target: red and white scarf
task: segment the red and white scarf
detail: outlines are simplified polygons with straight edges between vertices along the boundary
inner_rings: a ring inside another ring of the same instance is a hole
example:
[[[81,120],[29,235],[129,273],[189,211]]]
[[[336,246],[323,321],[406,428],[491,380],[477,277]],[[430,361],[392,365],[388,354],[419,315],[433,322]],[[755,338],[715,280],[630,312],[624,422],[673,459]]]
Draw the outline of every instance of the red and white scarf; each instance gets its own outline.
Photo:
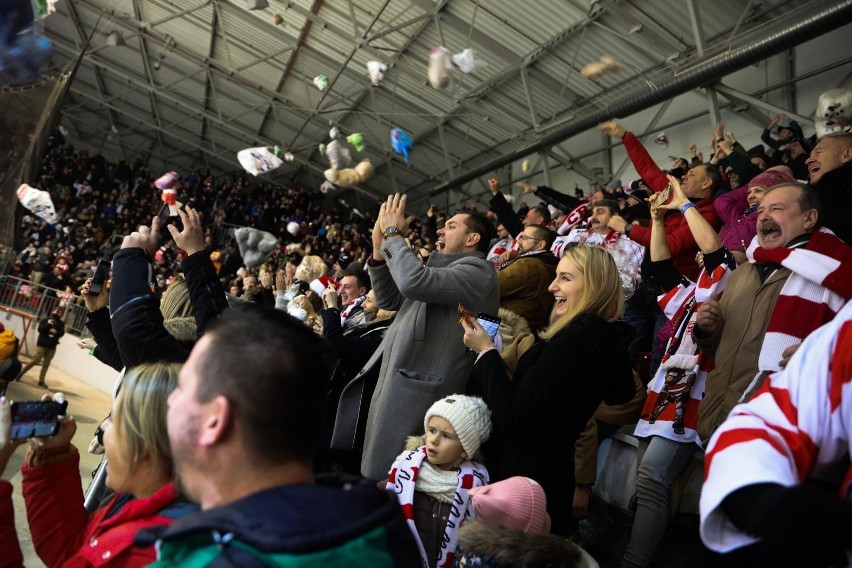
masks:
[[[852,295],[852,249],[827,229],[822,229],[812,235],[804,247],[796,248],[785,247],[767,250],[759,247],[756,236],[745,253],[752,264],[775,263],[792,271],[778,297],[769,320],[758,361],[758,376],[763,372],[780,370],[779,363],[786,348],[800,343],[814,330],[830,321]]]
[[[566,235],[586,218],[587,204],[583,203],[570,212],[564,222],[557,230],[558,235]]]
[[[480,464],[471,460],[466,460],[461,464],[458,474],[458,485],[442,540],[441,551],[436,566],[440,568],[447,568],[452,566],[458,542],[458,533],[463,522],[474,514],[469,498],[468,489],[486,485],[489,479],[487,470]],[[391,471],[386,488],[395,492],[400,503],[407,523],[413,534],[419,550],[423,566],[428,568],[426,552],[419,536],[414,520],[414,510],[413,505],[415,488],[421,465],[426,456],[426,446],[419,446],[400,459]]]
[[[350,301],[348,305],[340,312],[341,326],[345,326],[347,320],[350,316],[354,310],[361,306],[361,304],[366,300],[366,295],[362,295],[354,300]]]

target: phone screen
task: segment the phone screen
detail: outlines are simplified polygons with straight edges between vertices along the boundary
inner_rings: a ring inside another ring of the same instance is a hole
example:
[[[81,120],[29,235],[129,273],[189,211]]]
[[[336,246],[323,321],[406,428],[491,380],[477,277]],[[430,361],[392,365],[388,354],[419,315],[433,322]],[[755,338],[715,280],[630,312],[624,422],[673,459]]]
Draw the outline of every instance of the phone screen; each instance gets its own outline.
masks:
[[[669,204],[672,200],[674,196],[671,185],[667,185],[660,193],[659,201],[661,205],[665,205]]]
[[[499,318],[495,318],[491,316],[485,316],[484,314],[480,314],[477,318],[477,322],[481,325],[493,340],[496,336],[498,332],[499,328],[500,322]]]
[[[36,401],[32,402],[11,403],[12,422],[11,435],[12,439],[23,439],[33,437],[45,437],[55,435],[59,429],[58,416],[65,414],[67,407],[67,400],[60,403],[53,401]]]
[[[164,231],[169,219],[171,215],[170,207],[168,204],[164,203],[161,207],[158,213],[158,217],[160,232]]]
[[[108,276],[112,264],[107,260],[101,259],[98,263],[97,268],[93,276],[92,282],[87,293],[90,295],[97,296],[101,291],[102,287]]]

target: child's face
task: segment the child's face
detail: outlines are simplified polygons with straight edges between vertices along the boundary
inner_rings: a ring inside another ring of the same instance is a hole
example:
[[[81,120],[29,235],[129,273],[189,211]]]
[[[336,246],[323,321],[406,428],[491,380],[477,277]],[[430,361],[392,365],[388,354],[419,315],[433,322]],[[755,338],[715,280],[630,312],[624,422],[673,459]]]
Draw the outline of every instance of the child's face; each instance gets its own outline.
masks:
[[[427,458],[430,464],[444,470],[450,470],[459,467],[468,456],[464,451],[461,443],[454,429],[446,419],[434,415],[428,420],[426,435]]]

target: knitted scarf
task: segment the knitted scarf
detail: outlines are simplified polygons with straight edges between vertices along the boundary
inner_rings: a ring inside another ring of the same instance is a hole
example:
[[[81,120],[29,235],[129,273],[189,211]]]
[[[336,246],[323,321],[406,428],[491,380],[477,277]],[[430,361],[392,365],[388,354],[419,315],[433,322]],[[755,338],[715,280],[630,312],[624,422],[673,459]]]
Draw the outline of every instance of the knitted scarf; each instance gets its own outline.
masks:
[[[753,264],[774,263],[789,269],[791,273],[781,291],[769,320],[759,357],[758,373],[780,370],[779,363],[786,348],[802,342],[807,335],[832,319],[852,295],[852,249],[826,228],[813,234],[805,246],[800,248],[783,247],[769,250],[759,247],[756,236],[746,252],[749,262]]]
[[[474,513],[470,503],[468,490],[473,487],[486,485],[489,480],[487,470],[478,463],[467,459],[461,465],[458,474],[458,485],[442,541],[441,553],[436,564],[437,568],[447,568],[452,566],[458,542],[458,531],[464,521]],[[421,446],[406,454],[394,467],[391,471],[386,488],[395,492],[402,508],[404,515],[417,543],[423,566],[428,568],[426,554],[415,525],[413,508],[415,487],[421,465],[426,456],[426,446]]]
[[[582,203],[570,212],[561,226],[557,230],[558,235],[566,235],[574,228],[586,218],[587,203]]]
[[[366,300],[366,295],[363,295],[349,302],[345,309],[341,310],[340,315],[341,322],[341,326],[345,326],[347,320],[350,316],[352,312],[360,306]]]

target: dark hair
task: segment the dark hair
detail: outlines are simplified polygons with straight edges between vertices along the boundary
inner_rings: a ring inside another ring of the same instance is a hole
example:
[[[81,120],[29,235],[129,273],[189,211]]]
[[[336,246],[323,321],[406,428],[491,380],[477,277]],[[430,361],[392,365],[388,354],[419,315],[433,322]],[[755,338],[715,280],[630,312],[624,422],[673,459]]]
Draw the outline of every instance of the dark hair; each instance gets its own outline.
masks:
[[[532,211],[543,219],[544,224],[550,223],[552,221],[552,217],[549,209],[544,206],[540,205],[532,208]]]
[[[594,206],[595,208],[600,207],[604,207],[608,208],[613,215],[618,214],[620,210],[618,202],[614,200],[610,199],[604,199],[596,202]],[[624,196],[625,198],[628,196]]]
[[[816,188],[808,184],[799,182],[783,182],[767,189],[765,195],[776,189],[784,187],[793,187],[799,189],[799,194],[796,201],[799,206],[801,211],[804,212],[813,209],[817,211],[817,220],[813,228],[815,230],[820,229],[824,217],[822,201]]]
[[[303,323],[281,311],[245,303],[227,310],[206,332],[210,340],[205,356],[199,366],[199,384],[197,397],[200,402],[206,402],[220,395],[228,399],[236,422],[240,424],[245,433],[243,443],[259,461],[277,464],[295,460],[309,460],[314,452],[326,402],[328,382],[332,372],[333,358],[329,347]]]
[[[533,237],[539,239],[545,243],[545,250],[549,250],[555,239],[556,233],[543,225],[535,224],[526,226],[525,229],[533,229]]]
[[[355,267],[351,267],[344,271],[342,277],[351,276],[355,276],[359,288],[364,287],[368,293],[371,289],[371,282],[369,274],[365,270],[361,268]]]
[[[712,192],[715,192],[721,184],[722,180],[722,177],[719,169],[712,165],[708,164],[703,164],[702,166],[704,169],[705,176],[710,179],[711,183],[711,187],[710,188]]]
[[[466,215],[464,221],[469,233],[475,233],[480,235],[480,239],[476,246],[477,251],[487,254],[490,249],[490,242],[496,233],[492,224],[485,215],[476,211],[468,210],[463,210],[459,213]]]

